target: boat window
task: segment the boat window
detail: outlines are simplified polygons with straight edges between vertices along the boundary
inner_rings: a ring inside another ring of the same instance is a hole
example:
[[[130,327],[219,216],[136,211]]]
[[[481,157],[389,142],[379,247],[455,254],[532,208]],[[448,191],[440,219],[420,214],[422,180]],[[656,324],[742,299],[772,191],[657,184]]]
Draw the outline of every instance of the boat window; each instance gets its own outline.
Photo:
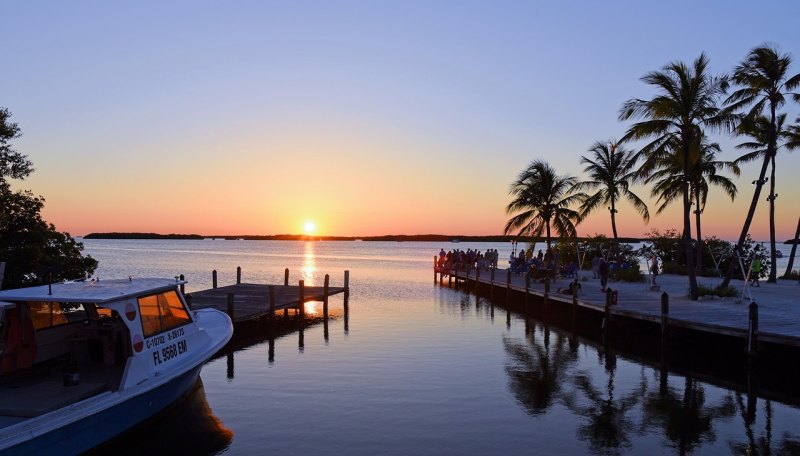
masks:
[[[190,322],[190,318],[179,297],[175,291],[168,291],[163,293],[138,298],[144,338],[150,337],[161,332],[166,331]]]
[[[43,329],[80,321],[86,321],[87,315],[81,304],[60,302],[49,302],[29,301],[27,303],[29,307],[35,330]]]

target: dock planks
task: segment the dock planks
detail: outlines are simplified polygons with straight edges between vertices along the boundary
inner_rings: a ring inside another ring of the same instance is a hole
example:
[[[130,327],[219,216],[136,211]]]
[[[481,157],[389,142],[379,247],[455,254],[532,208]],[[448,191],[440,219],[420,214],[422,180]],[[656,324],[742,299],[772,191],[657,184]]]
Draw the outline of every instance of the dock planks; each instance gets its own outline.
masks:
[[[269,293],[269,286],[274,287],[275,298],[274,309],[277,310],[293,308],[298,308],[300,304],[300,287],[298,286],[241,283],[237,284],[204,290],[189,293],[193,309],[213,308],[223,312],[227,312],[228,294],[234,294],[233,323],[259,318],[270,314]],[[329,287],[326,297],[325,287],[317,286],[305,286],[303,291],[304,297],[303,302],[321,301],[330,296],[346,292],[346,287]]]

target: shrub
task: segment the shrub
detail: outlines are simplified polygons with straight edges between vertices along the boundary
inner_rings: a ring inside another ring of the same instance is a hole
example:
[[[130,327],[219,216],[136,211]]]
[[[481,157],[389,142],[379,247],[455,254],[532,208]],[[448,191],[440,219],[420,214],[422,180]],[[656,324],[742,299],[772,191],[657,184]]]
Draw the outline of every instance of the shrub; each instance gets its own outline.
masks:
[[[792,280],[800,280],[800,270],[793,270],[788,273],[783,275],[782,278]]]
[[[735,297],[739,296],[739,292],[736,288],[729,286],[724,288],[714,287],[709,287],[699,284],[698,287],[698,296],[706,296],[729,297]]]
[[[643,282],[645,279],[645,277],[640,270],[638,264],[634,264],[634,266],[626,269],[621,269],[615,272],[615,279],[625,282]]]
[[[664,262],[662,266],[662,273],[666,274],[687,275],[687,270],[685,266],[676,262]]]

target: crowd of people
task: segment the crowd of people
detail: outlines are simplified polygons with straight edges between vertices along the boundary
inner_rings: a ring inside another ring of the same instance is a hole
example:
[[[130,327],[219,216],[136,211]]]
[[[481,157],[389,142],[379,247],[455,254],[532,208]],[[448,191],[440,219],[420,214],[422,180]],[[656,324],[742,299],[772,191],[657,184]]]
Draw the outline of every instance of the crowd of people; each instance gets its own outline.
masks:
[[[446,252],[442,248],[439,253],[436,266],[437,272],[441,272],[447,274],[456,269],[466,271],[473,269],[487,270],[491,268],[497,268],[499,257],[496,249],[488,249],[484,252],[476,250],[468,249],[465,251],[457,249]]]

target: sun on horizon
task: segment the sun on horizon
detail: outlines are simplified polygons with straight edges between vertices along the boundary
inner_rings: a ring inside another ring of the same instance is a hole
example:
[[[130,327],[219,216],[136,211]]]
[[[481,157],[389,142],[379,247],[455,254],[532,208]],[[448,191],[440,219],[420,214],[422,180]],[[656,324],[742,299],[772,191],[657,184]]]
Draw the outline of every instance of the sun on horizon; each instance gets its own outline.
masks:
[[[316,227],[314,222],[312,221],[306,221],[303,226],[304,228],[304,232],[307,234],[311,234],[315,231]]]

